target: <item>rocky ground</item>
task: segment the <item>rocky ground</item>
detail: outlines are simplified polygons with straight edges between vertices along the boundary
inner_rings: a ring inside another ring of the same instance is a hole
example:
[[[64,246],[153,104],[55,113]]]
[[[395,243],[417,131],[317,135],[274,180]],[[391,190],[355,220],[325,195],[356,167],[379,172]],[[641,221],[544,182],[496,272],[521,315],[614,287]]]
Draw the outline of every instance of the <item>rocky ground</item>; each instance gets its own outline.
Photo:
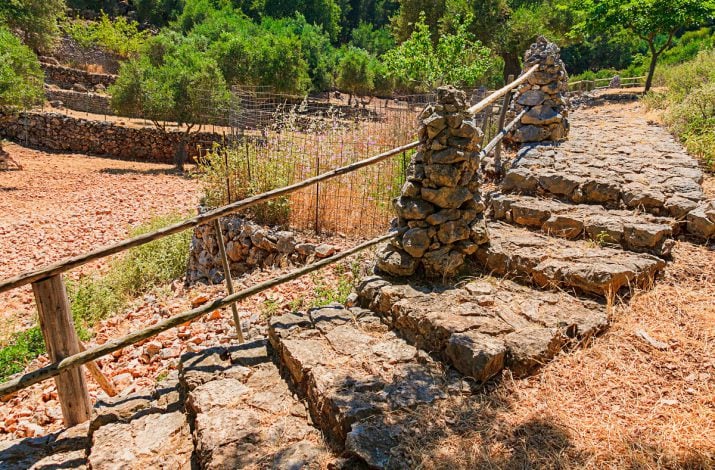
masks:
[[[23,166],[23,170],[0,171],[0,252],[4,261],[0,264],[0,278],[5,278],[126,238],[129,229],[156,216],[172,213],[189,213],[195,210],[198,199],[198,186],[195,180],[176,175],[169,165],[150,164],[106,159],[73,154],[57,154],[28,149],[14,144],[3,144],[4,149]],[[26,328],[34,322],[34,303],[30,287],[0,294],[0,341],[5,340],[13,331]],[[89,270],[101,268],[101,262],[84,267]]]

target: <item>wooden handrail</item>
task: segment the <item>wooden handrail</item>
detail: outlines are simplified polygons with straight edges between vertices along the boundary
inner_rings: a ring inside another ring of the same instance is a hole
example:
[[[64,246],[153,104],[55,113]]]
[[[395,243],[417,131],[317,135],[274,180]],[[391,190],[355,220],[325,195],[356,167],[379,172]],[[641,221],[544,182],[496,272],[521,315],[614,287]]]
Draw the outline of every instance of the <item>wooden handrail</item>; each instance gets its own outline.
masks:
[[[182,231],[213,220],[296,191],[322,181],[337,177],[364,167],[374,164],[418,146],[419,142],[415,141],[410,143],[390,150],[369,158],[332,170],[294,184],[256,195],[221,207],[178,223],[141,235],[74,257],[53,264],[0,282],[0,293],[58,274],[62,273],[100,258],[121,252]]]
[[[151,326],[118,339],[110,340],[101,345],[85,350],[43,367],[19,376],[7,382],[0,384],[0,397],[2,397],[58,375],[64,370],[83,365],[167,330],[181,325],[213,311],[227,306],[278,285],[322,268],[400,234],[399,230],[370,240],[345,251],[277,277],[257,284],[189,311],[184,312],[157,323]]]
[[[475,114],[481,111],[494,102],[523,83],[536,72],[540,64],[536,64],[530,69],[524,73],[517,79],[501,88],[493,92],[493,93],[471,107],[467,111],[471,114]]]
[[[185,230],[216,219],[299,190],[319,182],[331,179],[379,162],[408,150],[415,148],[419,145],[419,141],[414,141],[360,161],[332,170],[291,185],[262,193],[218,208],[178,223],[76,256],[0,281],[0,293],[65,272],[95,260],[115,254]],[[471,114],[476,114],[527,80],[538,68],[538,63],[514,81],[497,90],[467,110]]]
[[[12,393],[47,379],[58,376],[64,371],[91,363],[99,358],[220,308],[231,305],[250,296],[314,271],[395,236],[402,232],[396,231],[369,241],[325,259],[247,288],[192,310],[185,312],[123,337],[86,350],[81,346],[79,352],[42,368],[26,373],[0,385],[0,397]],[[62,261],[35,271],[29,272],[0,282],[0,293],[30,283],[35,286],[55,276],[61,281],[61,273],[94,260],[136,247],[209,221],[216,221],[221,217],[266,201],[288,194],[316,183],[342,175],[379,162],[418,146],[421,142],[415,141],[360,161],[324,173],[297,183],[260,194],[218,208],[179,223]],[[527,80],[538,69],[537,64],[520,77],[468,109],[471,114],[477,113]],[[526,112],[522,112],[506,126],[484,148],[481,154],[488,154]]]

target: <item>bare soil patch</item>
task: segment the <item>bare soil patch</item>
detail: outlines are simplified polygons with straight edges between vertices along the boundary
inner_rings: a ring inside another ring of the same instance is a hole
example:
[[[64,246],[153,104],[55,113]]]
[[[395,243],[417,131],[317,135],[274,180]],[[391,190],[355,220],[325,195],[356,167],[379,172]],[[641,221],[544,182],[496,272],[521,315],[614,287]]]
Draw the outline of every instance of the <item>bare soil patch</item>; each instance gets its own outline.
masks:
[[[48,153],[24,148],[14,144],[5,144],[4,147],[12,157],[23,165],[24,169],[0,172],[0,251],[4,262],[0,263],[0,278],[6,278],[125,238],[130,228],[147,221],[154,216],[177,212],[186,213],[194,210],[198,200],[198,185],[195,180],[179,175],[168,165],[123,161],[72,154]],[[30,288],[26,287],[0,295],[0,341],[4,340],[12,331],[25,328],[34,322],[35,307]],[[98,269],[105,261],[89,265],[84,269]]]

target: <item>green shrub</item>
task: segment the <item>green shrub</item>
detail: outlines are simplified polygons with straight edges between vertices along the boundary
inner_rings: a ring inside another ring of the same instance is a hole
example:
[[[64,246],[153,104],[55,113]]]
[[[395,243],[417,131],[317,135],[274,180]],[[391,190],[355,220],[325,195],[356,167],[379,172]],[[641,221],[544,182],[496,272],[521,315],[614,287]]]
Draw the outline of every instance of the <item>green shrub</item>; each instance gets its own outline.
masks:
[[[22,371],[31,360],[42,354],[46,351],[42,334],[39,326],[35,326],[25,331],[16,334],[8,344],[0,350],[0,381],[4,381],[10,376]]]
[[[80,45],[84,47],[98,46],[104,49],[125,57],[137,54],[149,36],[149,31],[139,32],[138,23],[128,20],[124,17],[119,16],[115,20],[111,20],[107,14],[103,13],[99,21],[93,21],[71,20],[64,23],[63,30]]]
[[[660,93],[649,93],[644,99],[644,103],[651,108],[665,110],[663,116],[665,122],[673,133],[679,138],[690,152],[702,159],[711,169],[715,170],[715,49],[700,51],[695,58],[687,62],[672,66],[662,66],[657,69],[655,81],[656,85],[667,87],[667,91]]]
[[[232,149],[228,149],[215,147],[212,151],[203,156],[199,164],[200,177],[204,193],[204,204],[210,207],[216,207],[281,187],[287,186],[295,182],[293,162],[288,155],[277,155],[273,153],[268,158],[265,154],[265,150],[253,143],[246,143]],[[290,202],[287,196],[278,198],[251,207],[246,211],[259,223],[270,225],[287,225],[290,215]]]
[[[16,108],[29,107],[42,101],[44,95],[42,86],[43,74],[37,58],[29,48],[21,43],[8,29],[0,24],[0,108]]]
[[[115,314],[124,308],[130,300],[147,292],[156,287],[178,278],[185,274],[187,265],[191,231],[186,230],[181,232],[132,249],[111,264],[109,270],[104,276],[88,275],[67,283],[74,321],[82,337],[84,330],[91,328],[96,322]],[[174,215],[155,218],[132,231],[130,235],[135,236],[155,230],[180,221],[182,217]]]

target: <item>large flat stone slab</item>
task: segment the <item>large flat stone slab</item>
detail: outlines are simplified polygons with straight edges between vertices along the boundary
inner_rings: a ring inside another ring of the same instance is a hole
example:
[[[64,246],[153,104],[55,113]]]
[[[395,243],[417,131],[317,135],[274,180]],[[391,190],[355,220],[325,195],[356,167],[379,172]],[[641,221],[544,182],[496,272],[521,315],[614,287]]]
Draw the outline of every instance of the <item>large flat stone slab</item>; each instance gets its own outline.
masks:
[[[397,336],[373,312],[358,308],[348,309],[338,306],[314,310],[308,313],[287,314],[271,318],[269,330],[271,342],[295,385],[306,398],[315,422],[332,441],[336,447],[358,456],[376,468],[392,468],[396,461],[391,459],[391,450],[399,440],[400,433],[404,431],[398,424],[405,416],[446,396],[446,375],[441,365],[424,353]]]
[[[93,469],[131,469],[142,470],[147,468],[168,469],[191,469],[194,448],[189,423],[184,413],[176,376],[160,383],[153,389],[127,396],[118,396],[96,404],[90,424],[91,447],[88,458],[89,467]]]
[[[86,423],[55,433],[44,436],[0,442],[0,467],[4,470],[36,470],[59,469],[75,469],[82,470],[87,468],[86,454],[90,443],[88,436],[88,427]]]
[[[572,130],[569,140],[558,145],[530,145],[522,148],[503,179],[502,188],[505,192],[517,192],[533,195],[547,195],[577,203],[602,204],[608,207],[636,209],[658,215],[667,215],[680,219],[705,197],[700,185],[703,175],[698,164],[666,130],[639,120],[628,119],[614,115],[606,117],[595,126],[583,122]]]
[[[194,421],[194,438],[196,445],[196,459],[201,469],[267,468],[286,470],[297,468],[320,468],[319,461],[327,453],[320,432],[310,425],[306,406],[293,395],[268,353],[266,340],[259,340],[238,346],[213,348],[182,356],[180,371],[181,382],[187,394],[186,409]]]
[[[600,244],[620,246],[627,250],[638,252],[647,252],[663,257],[669,257],[674,243],[673,236],[678,233],[679,225],[675,219],[668,217],[659,217],[631,210],[608,210],[601,205],[571,204],[552,199],[542,199],[530,196],[497,193],[493,195],[491,200],[492,212],[496,219],[519,225],[536,228],[549,235],[570,239],[586,238]]]
[[[358,298],[361,305],[378,313],[389,326],[397,330],[412,344],[447,361],[460,372],[481,382],[488,380],[506,367],[511,369],[514,375],[523,376],[531,373],[540,365],[548,361],[566,344],[585,340],[607,326],[606,306],[590,300],[577,298],[563,292],[552,292],[533,289],[508,280],[484,276],[459,287],[446,287],[417,281],[396,283],[391,279],[378,276],[371,276],[362,280],[358,287]]]
[[[490,239],[489,244],[481,246],[475,254],[478,260],[487,271],[502,275],[507,275],[531,281],[542,287],[562,289],[571,289],[606,297],[614,295],[622,289],[631,289],[635,287],[650,287],[656,274],[665,267],[665,262],[660,258],[644,253],[636,253],[605,247],[600,247],[592,242],[581,240],[567,240],[548,236],[500,222],[493,222],[488,224]]]

